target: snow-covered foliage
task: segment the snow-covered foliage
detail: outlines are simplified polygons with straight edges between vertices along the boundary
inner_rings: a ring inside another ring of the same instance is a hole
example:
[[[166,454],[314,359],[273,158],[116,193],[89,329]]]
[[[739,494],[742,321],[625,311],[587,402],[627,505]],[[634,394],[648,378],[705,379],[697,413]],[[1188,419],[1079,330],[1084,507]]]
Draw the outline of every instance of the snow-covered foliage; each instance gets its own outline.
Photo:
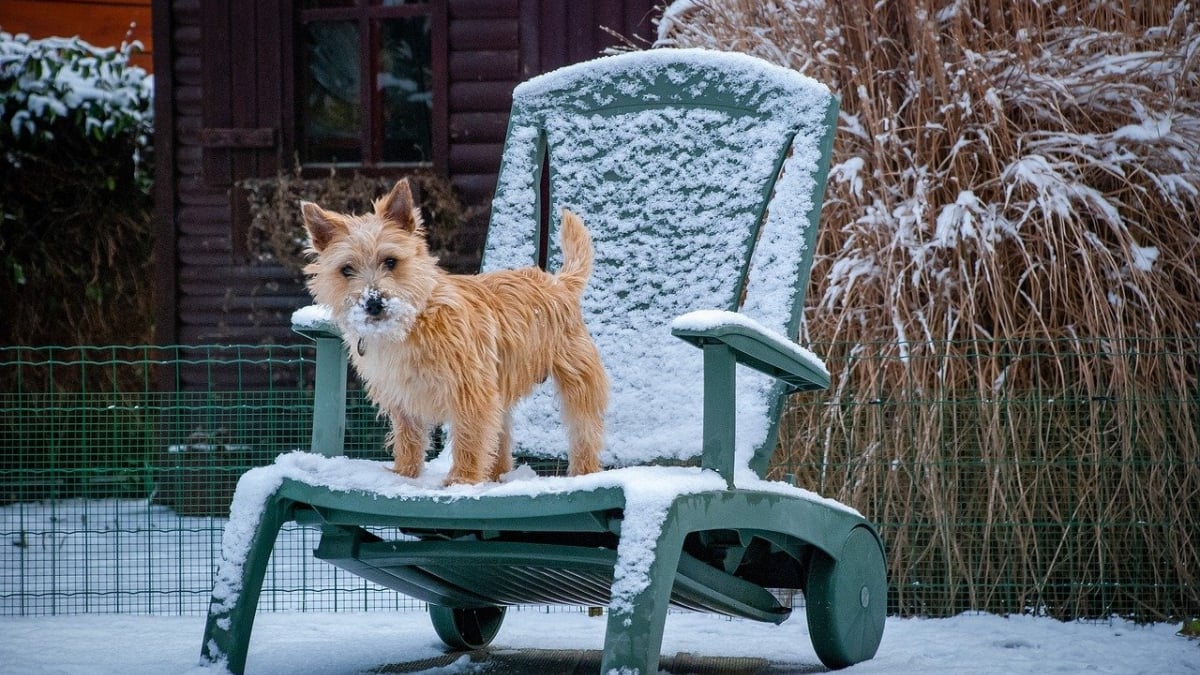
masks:
[[[830,84],[842,99],[842,114],[808,316],[813,339],[922,341],[1027,336],[1049,337],[1196,334],[1200,314],[1200,63],[1200,25],[1192,2],[1120,10],[1103,4],[1060,13],[1054,6],[1028,2],[997,12],[993,4],[959,0],[878,5],[872,2],[827,3],[816,0],[769,0],[762,2],[673,2],[660,25],[660,44],[736,49],[790,66]]]
[[[21,298],[0,324],[0,342],[11,344],[124,344],[148,341],[152,325],[150,196],[153,179],[151,143],[152,107],[151,79],[142,69],[129,64],[130,55],[140,47],[136,43],[116,49],[96,48],[77,38],[32,38],[0,32],[0,253],[0,296]]]
[[[1150,577],[1196,587],[1199,552],[1184,533],[1200,515],[1192,495],[1200,476],[1196,355],[1200,350],[1200,11],[1195,0],[1152,3],[1088,1],[996,3],[979,0],[683,0],[669,4],[660,23],[659,44],[747,52],[824,81],[841,99],[841,111],[803,331],[833,372],[833,392],[813,405],[801,396],[785,428],[782,471],[794,472],[804,484],[857,506],[877,522],[906,524],[884,530],[900,611],[920,612],[932,604],[1001,611],[1044,611],[1063,617],[1181,607],[1172,598],[1094,591],[1131,564]],[[1156,523],[1160,526],[1080,534],[1076,520]],[[1064,523],[1057,535],[1027,524]],[[925,600],[934,586],[953,591]],[[997,597],[1015,582],[1014,599]]]
[[[149,130],[152,123],[152,79],[142,68],[129,64],[130,55],[141,48],[140,43],[123,44],[119,49],[95,47],[78,38],[49,38],[34,40],[25,34],[0,33],[0,137],[8,147],[19,141],[26,146],[52,142],[69,130],[95,142],[130,135],[137,139],[139,149],[149,143]]]

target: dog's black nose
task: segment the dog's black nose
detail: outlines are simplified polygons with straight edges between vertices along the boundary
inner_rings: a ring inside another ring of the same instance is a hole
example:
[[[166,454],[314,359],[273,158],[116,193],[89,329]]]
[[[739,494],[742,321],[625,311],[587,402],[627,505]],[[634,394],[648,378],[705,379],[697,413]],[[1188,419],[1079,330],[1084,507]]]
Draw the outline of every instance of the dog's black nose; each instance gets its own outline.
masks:
[[[364,308],[367,314],[373,317],[377,317],[383,312],[384,306],[382,300],[379,296],[372,296],[367,299]]]

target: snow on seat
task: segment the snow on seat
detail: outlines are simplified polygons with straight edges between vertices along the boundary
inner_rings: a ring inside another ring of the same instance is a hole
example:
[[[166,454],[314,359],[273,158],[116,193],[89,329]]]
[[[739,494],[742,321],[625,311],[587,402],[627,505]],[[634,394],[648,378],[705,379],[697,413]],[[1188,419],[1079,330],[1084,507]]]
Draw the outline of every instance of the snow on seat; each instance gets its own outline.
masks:
[[[560,208],[568,208],[582,216],[596,244],[596,267],[583,298],[584,314],[608,371],[612,386],[603,461],[611,467],[664,459],[687,460],[701,453],[702,359],[699,351],[670,335],[670,322],[687,312],[713,309],[744,312],[759,324],[792,338],[797,330],[795,307],[803,300],[815,231],[814,193],[829,109],[832,97],[826,86],[792,71],[741,55],[697,50],[654,50],[625,54],[558,70],[517,87],[484,260],[484,271],[530,265],[538,255],[539,179],[543,156],[548,154],[551,222],[548,269],[556,270],[562,261],[557,246]],[[744,367],[738,373],[737,457],[741,467],[771,442],[775,382]],[[552,383],[548,383],[514,410],[515,437],[519,454],[563,456],[567,449]],[[756,247],[748,266],[747,248]]]

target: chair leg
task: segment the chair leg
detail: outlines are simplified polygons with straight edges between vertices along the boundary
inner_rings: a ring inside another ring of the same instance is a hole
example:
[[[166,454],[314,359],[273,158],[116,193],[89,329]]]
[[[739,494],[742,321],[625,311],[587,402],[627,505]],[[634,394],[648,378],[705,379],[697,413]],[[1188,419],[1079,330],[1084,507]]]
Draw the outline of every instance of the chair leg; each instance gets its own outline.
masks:
[[[241,675],[244,671],[253,624],[268,561],[281,527],[289,519],[290,505],[271,498],[265,507],[257,528],[254,533],[245,559],[240,568],[240,574],[230,561],[222,559],[207,619],[201,657],[201,664],[219,665],[235,675]],[[223,584],[233,585],[232,581],[239,584],[231,589],[219,588]]]
[[[616,673],[620,675],[652,675],[657,673],[667,612],[682,549],[683,535],[668,524],[659,536],[650,568],[646,573],[649,583],[631,597],[610,606],[601,669],[601,673]],[[622,564],[619,547],[618,567]]]

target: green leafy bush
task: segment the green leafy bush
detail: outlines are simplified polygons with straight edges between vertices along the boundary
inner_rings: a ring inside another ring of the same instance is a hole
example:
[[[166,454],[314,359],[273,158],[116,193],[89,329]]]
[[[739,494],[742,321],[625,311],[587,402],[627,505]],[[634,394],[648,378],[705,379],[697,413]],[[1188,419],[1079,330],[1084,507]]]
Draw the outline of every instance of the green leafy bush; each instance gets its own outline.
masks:
[[[130,65],[129,56],[141,46],[135,43],[116,49],[96,48],[77,38],[32,40],[28,36],[0,33],[0,222],[0,296],[6,320],[0,323],[0,344],[68,344],[145,342],[151,334],[151,177],[152,79],[143,69]]]

